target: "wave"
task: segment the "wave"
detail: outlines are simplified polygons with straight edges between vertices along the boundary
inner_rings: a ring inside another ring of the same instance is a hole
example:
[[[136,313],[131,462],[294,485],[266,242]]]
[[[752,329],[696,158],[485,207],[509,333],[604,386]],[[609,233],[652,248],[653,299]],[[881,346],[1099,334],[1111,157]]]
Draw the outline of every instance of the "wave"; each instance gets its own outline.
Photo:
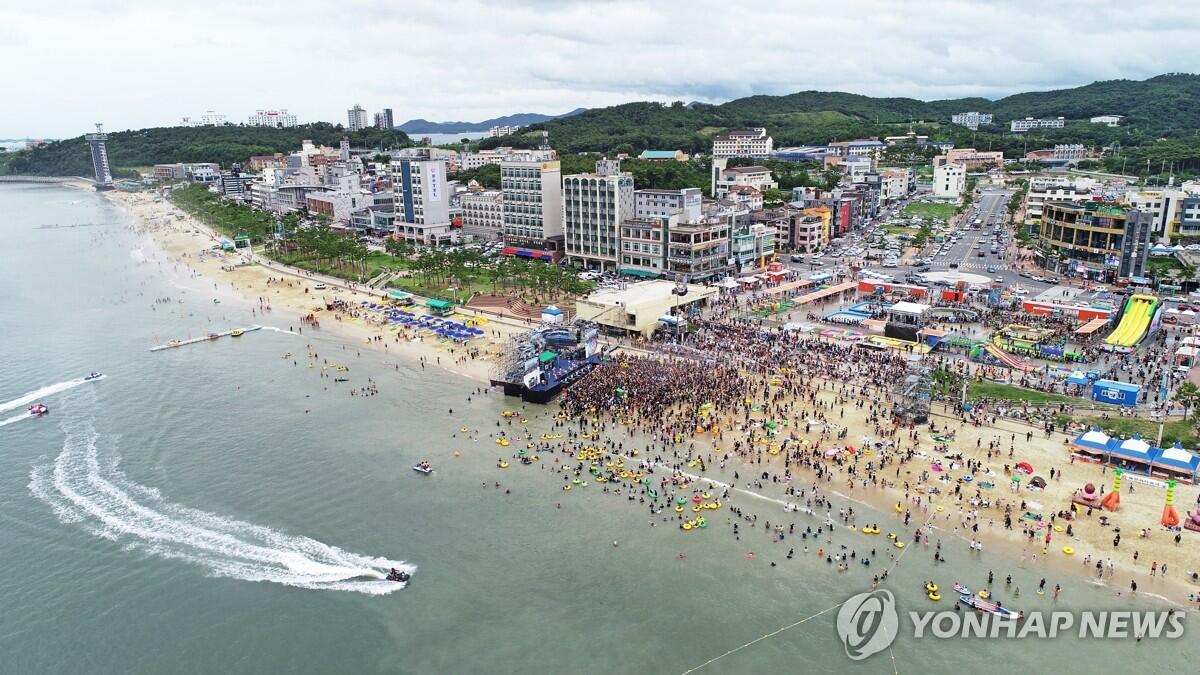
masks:
[[[27,412],[20,414],[0,421],[0,427],[3,427],[24,420],[33,418],[34,417]]]
[[[93,534],[158,557],[180,560],[201,566],[214,576],[260,582],[264,581],[308,589],[347,591],[375,595],[389,594],[407,585],[385,580],[390,567],[413,573],[416,567],[396,560],[353,554],[312,539],[170,503],[156,489],[131,482],[120,469],[117,454],[103,460],[96,449],[100,438],[90,420],[64,422],[65,438],[62,451],[51,463],[33,467],[28,487],[35,497],[49,505],[62,523],[77,524]]]
[[[38,389],[5,403],[0,403],[0,412],[6,411],[31,404],[37,402],[41,399],[73,388],[87,382],[82,378],[77,378]]]

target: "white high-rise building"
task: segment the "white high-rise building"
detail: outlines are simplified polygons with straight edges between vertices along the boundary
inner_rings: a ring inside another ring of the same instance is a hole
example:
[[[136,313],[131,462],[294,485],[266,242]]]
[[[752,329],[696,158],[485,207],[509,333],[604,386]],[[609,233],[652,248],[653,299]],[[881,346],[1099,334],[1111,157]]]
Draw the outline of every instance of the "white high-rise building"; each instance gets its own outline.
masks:
[[[674,190],[664,189],[639,189],[634,192],[635,210],[635,218],[669,217],[678,213],[680,222],[689,223],[698,222],[702,214],[703,193],[699,187]]]
[[[963,164],[954,163],[935,167],[934,174],[932,196],[940,198],[946,198],[959,199],[965,189],[966,179],[966,168]]]
[[[554,253],[562,251],[560,246],[563,232],[561,165],[557,159],[531,159],[527,160],[505,160],[501,162],[501,188],[503,193],[504,241],[511,247],[535,249],[555,257]]]
[[[451,228],[450,209],[451,189],[446,180],[446,164],[443,160],[417,156],[399,158],[391,162],[393,188],[396,192],[395,215],[394,224],[397,235],[406,240],[429,245],[452,244],[456,238]]]
[[[368,117],[367,111],[358,104],[356,104],[351,108],[347,110],[348,122],[347,129],[352,132],[368,128],[372,124]]]
[[[460,196],[460,203],[462,210],[462,231],[464,235],[468,235],[477,240],[486,241],[498,241],[502,239],[503,221],[503,201],[501,192],[493,190],[482,190],[478,191],[468,191]]]
[[[765,128],[756,128],[749,130],[739,130],[715,137],[713,143],[713,158],[747,157],[763,159],[769,158],[773,150],[773,139],[767,133]]]
[[[972,130],[978,130],[979,125],[991,124],[993,120],[993,115],[989,113],[982,113],[973,111],[971,112],[958,113],[952,115],[952,123],[958,125],[966,127]]]
[[[297,126],[297,120],[295,115],[289,113],[287,109],[273,110],[266,110],[260,109],[248,117],[248,125],[255,126],[282,128],[288,128]]]
[[[609,269],[617,264],[621,223],[634,216],[634,181],[631,174],[607,173],[607,167],[600,167],[597,173],[569,175],[563,178],[562,203],[565,253],[572,262],[583,267]]]

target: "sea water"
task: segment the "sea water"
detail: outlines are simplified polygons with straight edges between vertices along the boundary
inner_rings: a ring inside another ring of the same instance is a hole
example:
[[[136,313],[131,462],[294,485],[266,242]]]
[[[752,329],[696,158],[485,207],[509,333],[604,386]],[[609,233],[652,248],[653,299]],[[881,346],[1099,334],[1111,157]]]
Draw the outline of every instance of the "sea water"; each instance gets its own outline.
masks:
[[[821,526],[824,515],[783,514],[778,504],[741,495],[733,501],[760,519],[734,539],[725,509],[712,513],[709,529],[685,533],[648,515],[644,506],[601,493],[597,484],[563,493],[560,477],[538,465],[495,468],[502,451],[490,439],[503,410],[521,405],[493,394],[466,399],[480,384],[436,368],[360,348],[327,332],[288,332],[296,321],[279,311],[262,318],[213,278],[193,277],[128,228],[128,216],[101,196],[54,186],[4,185],[0,195],[0,542],[0,673],[681,673],[718,657],[698,672],[728,673],[845,670],[868,673],[992,670],[1096,672],[1136,660],[1142,672],[1182,672],[1200,653],[1193,638],[1169,642],[915,640],[902,634],[889,650],[861,662],[849,662],[835,628],[836,609],[805,620],[863,590],[896,552],[883,538],[836,532],[859,556],[876,547],[876,565],[843,573],[811,554],[825,542],[791,536],[776,544],[761,530],[764,520]],[[1115,595],[1127,579],[1102,587],[996,553],[973,557],[961,540],[939,531],[948,564],[932,567],[932,547],[912,546],[886,582],[903,610],[949,609],[954,580],[982,588],[988,570],[1017,577],[1022,597],[1001,591],[1007,606],[1022,609],[1159,606]],[[151,353],[153,345],[257,323],[274,329]],[[910,536],[893,515],[855,505],[859,519]],[[551,430],[553,408],[525,408],[534,437]],[[1032,592],[1042,575],[1065,588],[1057,604]],[[346,365],[347,384],[319,377],[321,363]],[[930,577],[943,586],[945,599],[933,604],[919,588]],[[381,579],[392,566],[413,573],[407,586]],[[34,401],[50,406],[50,415],[34,419],[22,413]],[[348,395],[373,377],[379,396]],[[410,470],[422,458],[435,464],[432,477]],[[729,482],[733,466],[707,474]],[[92,370],[105,372],[102,381],[81,381]],[[519,433],[520,422],[503,420],[503,430]]]

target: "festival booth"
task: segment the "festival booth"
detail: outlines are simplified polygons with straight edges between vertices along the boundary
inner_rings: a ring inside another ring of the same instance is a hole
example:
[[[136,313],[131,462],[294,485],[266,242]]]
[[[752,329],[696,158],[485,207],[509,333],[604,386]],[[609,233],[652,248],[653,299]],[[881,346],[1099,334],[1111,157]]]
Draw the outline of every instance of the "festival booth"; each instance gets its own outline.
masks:
[[[446,300],[438,299],[429,299],[426,303],[426,307],[430,314],[443,317],[451,315],[454,311],[454,303]]]
[[[1110,445],[1108,457],[1109,464],[1117,466],[1126,470],[1150,475],[1154,455],[1153,448],[1136,433],[1132,438]]]
[[[1087,322],[1097,319],[1109,320],[1113,313],[1113,309],[1083,305],[1068,305],[1030,300],[1025,300],[1022,305],[1022,309],[1026,313],[1038,316],[1049,316],[1057,314],[1073,316],[1080,321]]]
[[[864,278],[858,281],[857,290],[863,294],[877,294],[890,295],[894,294],[911,295],[923,299],[929,291],[926,287],[914,285],[897,283],[878,279]]]
[[[1101,379],[1093,383],[1090,397],[1093,401],[1127,407],[1136,407],[1142,386],[1133,384]]]
[[[1077,455],[1088,461],[1099,463],[1105,461],[1112,446],[1119,443],[1097,427],[1089,431],[1082,433],[1073,440],[1071,444],[1077,451]]]
[[[563,311],[554,305],[549,305],[541,311],[540,319],[543,324],[560,324],[564,321]]]
[[[1189,368],[1195,365],[1197,357],[1200,353],[1200,349],[1190,346],[1179,347],[1174,353],[1172,360],[1172,364],[1178,367],[1180,366]]]
[[[1190,484],[1195,482],[1198,470],[1200,470],[1200,458],[1194,455],[1177,443],[1173,447],[1158,449],[1152,458],[1151,470],[1153,476],[1185,482]]]

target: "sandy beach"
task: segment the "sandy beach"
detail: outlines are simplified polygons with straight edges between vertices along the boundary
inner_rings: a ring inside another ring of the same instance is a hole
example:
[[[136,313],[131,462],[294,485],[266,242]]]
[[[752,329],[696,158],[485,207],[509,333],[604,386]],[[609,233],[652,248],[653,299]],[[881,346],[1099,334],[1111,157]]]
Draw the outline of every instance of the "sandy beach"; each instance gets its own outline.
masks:
[[[251,258],[241,253],[222,255],[209,251],[222,237],[166,200],[144,193],[113,192],[103,194],[124,209],[140,224],[140,228],[170,259],[214,283],[214,295],[230,290],[243,299],[257,305],[256,314],[284,329],[332,332],[364,347],[425,363],[486,383],[497,355],[511,334],[529,329],[511,320],[463,309],[458,312],[459,318],[482,317],[486,322],[484,335],[467,345],[456,345],[444,340],[376,321],[368,312],[326,310],[326,302],[341,300],[356,309],[362,301],[378,302],[384,294],[352,286],[348,282],[307,272],[255,256]],[[319,329],[301,320],[310,313],[319,324]],[[319,281],[328,287],[320,291],[315,286]],[[418,306],[412,310],[420,314],[423,308]]]
[[[1113,472],[1095,464],[1071,462],[1067,436],[1040,432],[1008,418],[974,426],[936,404],[931,428],[887,430],[900,449],[913,449],[912,459],[885,468],[875,481],[863,480],[863,466],[872,457],[860,455],[839,462],[824,462],[822,475],[792,462],[790,472],[816,484],[823,491],[869,504],[895,516],[892,529],[930,524],[922,549],[937,541],[968,551],[968,542],[979,541],[980,550],[970,549],[970,555],[992,556],[993,547],[1020,561],[1019,585],[1030,595],[1035,576],[1049,579],[1048,596],[1055,575],[1068,574],[1091,579],[1115,594],[1128,593],[1131,580],[1136,580],[1139,594],[1156,594],[1180,605],[1200,588],[1184,578],[1198,567],[1193,533],[1185,533],[1181,544],[1159,525],[1165,491],[1134,480],[1125,480],[1119,512],[1109,513],[1109,526],[1099,524],[1100,511],[1068,521],[1051,517],[1070,508],[1071,495],[1087,482],[1111,490]],[[352,306],[381,296],[331,285],[336,282],[272,264],[240,264],[242,256],[199,255],[220,238],[167,201],[145,193],[110,192],[105,195],[129,212],[168,257],[215,284],[214,295],[231,291],[264,312],[264,324],[312,331],[300,318],[312,312],[323,330],[375,350],[439,367],[485,383],[498,353],[511,334],[529,327],[488,316],[484,337],[471,343],[478,351],[473,359],[466,348],[373,322],[367,317],[325,310],[324,302],[338,297]],[[844,444],[858,445],[864,435],[879,440],[878,425],[869,416],[881,402],[849,389],[843,383],[812,377],[811,386],[819,386],[813,402],[793,398],[791,403],[817,405],[848,432]],[[696,451],[674,451],[680,462],[703,456],[712,465],[729,456],[733,437],[752,437],[759,425],[771,420],[763,413],[750,413],[748,423],[739,410],[718,411],[719,425],[728,431],[717,439],[702,433],[692,437]],[[731,457],[731,461],[752,462],[756,469],[784,475],[784,458],[758,449]],[[1023,480],[1015,490],[1008,478],[1017,462],[1028,462],[1048,483],[1043,490],[1031,491]],[[1180,484],[1174,501],[1181,517],[1197,502],[1198,488]],[[932,434],[953,435],[944,452],[962,457],[951,461],[933,450]],[[1020,518],[1026,511],[1043,515],[1045,526]],[[527,408],[529,416],[554,414],[558,408]],[[1012,509],[1012,529],[1004,529],[1005,507]],[[969,481],[962,480],[968,462],[977,463]],[[1113,548],[1114,527],[1120,527],[1121,546]],[[1035,530],[1034,538],[1022,534],[1022,522]],[[995,572],[1000,579],[1011,572],[998,563]],[[319,292],[313,286],[320,279],[331,286]],[[761,407],[767,400],[756,393],[753,404]],[[993,488],[978,490],[980,482],[992,483]],[[1168,572],[1151,574],[1151,564]],[[930,470],[936,458],[944,470]],[[761,508],[761,502],[749,500],[748,507]],[[822,448],[836,444],[825,437]],[[932,555],[933,547],[915,555]],[[1043,543],[1048,529],[1052,542]]]

